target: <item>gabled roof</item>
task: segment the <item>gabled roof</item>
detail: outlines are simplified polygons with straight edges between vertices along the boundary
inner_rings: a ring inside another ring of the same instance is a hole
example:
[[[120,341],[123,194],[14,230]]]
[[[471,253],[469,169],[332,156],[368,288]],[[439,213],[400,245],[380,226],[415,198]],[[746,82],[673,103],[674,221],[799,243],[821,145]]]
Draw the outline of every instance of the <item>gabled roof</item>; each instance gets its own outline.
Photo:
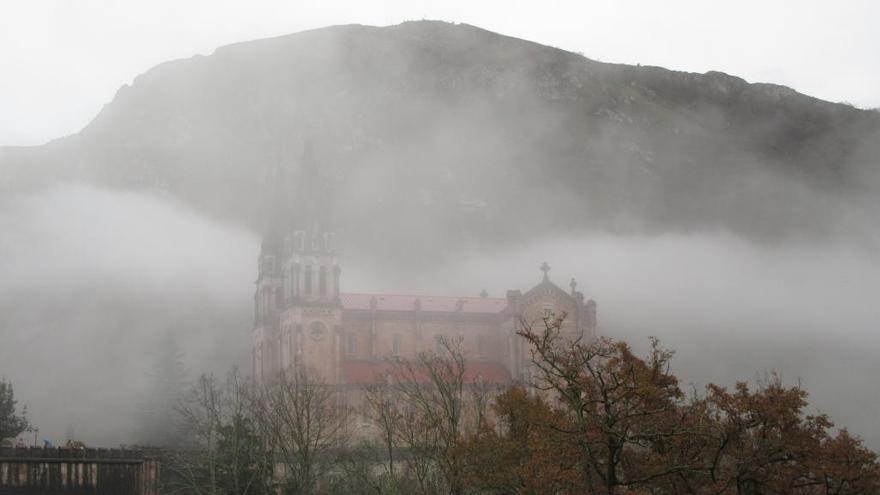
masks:
[[[502,298],[439,296],[430,296],[385,294],[342,293],[340,297],[344,310],[370,310],[373,298],[375,298],[375,311],[414,311],[418,307],[420,311],[433,312],[496,314],[502,312],[507,306],[507,300]]]
[[[342,374],[346,383],[351,384],[381,383],[385,381],[387,376],[395,377],[395,369],[392,363],[385,361],[380,362],[364,361],[343,361],[342,366]],[[506,368],[498,362],[467,362],[464,378],[464,384],[471,384],[481,379],[484,383],[501,385],[511,383],[512,379]],[[428,382],[427,375],[420,377],[419,381]]]
[[[562,289],[547,278],[546,277],[543,281],[522,295],[523,299],[527,298],[533,294],[540,291],[548,289],[558,294],[564,298],[574,299],[571,293]]]

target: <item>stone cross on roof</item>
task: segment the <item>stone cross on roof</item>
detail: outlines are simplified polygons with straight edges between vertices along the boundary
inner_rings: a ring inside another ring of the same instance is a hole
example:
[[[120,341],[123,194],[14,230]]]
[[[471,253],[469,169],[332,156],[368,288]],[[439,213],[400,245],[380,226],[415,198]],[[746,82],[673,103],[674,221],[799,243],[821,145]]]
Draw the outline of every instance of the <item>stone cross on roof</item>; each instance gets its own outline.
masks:
[[[545,260],[540,267],[540,269],[543,273],[543,280],[545,281],[549,281],[549,278],[548,273],[551,269],[549,265],[548,265]]]

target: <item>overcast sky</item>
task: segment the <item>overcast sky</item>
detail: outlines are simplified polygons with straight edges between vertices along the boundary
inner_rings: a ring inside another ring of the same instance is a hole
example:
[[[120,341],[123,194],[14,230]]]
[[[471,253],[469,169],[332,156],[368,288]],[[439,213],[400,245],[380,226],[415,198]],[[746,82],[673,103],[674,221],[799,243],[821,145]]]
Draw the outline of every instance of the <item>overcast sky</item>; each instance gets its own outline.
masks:
[[[880,108],[880,2],[869,0],[839,0],[833,1],[743,0],[735,1],[677,0],[556,1],[396,0],[381,2],[332,0],[308,1],[259,0],[237,1],[225,0],[1,0],[0,5],[0,145],[35,145],[79,130],[90,121],[121,85],[131,82],[135,76],[166,60],[211,53],[216,47],[239,41],[274,36],[327,25],[352,23],[386,25],[414,19],[435,19],[473,24],[497,32],[567,49],[601,61],[654,65],[689,71],[719,70],[755,81],[780,83],[825,100],[849,102],[859,107]]]

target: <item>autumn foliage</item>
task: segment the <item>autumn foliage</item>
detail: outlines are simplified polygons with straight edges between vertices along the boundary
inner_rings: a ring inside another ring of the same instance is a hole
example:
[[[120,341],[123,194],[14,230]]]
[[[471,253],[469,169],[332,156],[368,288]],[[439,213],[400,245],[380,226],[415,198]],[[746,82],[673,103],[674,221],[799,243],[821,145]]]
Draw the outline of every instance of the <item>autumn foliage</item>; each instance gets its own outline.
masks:
[[[880,469],[875,455],[845,429],[837,431],[828,416],[807,414],[807,393],[798,386],[787,387],[774,375],[753,389],[743,382],[730,389],[710,384],[703,392],[686,394],[669,368],[672,353],[653,340],[647,357],[638,357],[626,343],[603,339],[585,342],[562,335],[560,320],[546,319],[539,330],[524,324],[519,334],[531,344],[533,383],[504,390],[492,402],[492,421],[479,432],[463,440],[461,447],[468,460],[464,483],[472,493],[514,494],[575,493],[630,494],[859,494],[880,493]]]
[[[437,351],[389,361],[389,373],[362,389],[363,407],[342,400],[339,391],[299,368],[274,385],[253,391],[233,373],[225,390],[209,377],[200,380],[192,399],[180,408],[194,447],[188,456],[163,470],[176,475],[175,493],[249,494],[254,493],[324,494],[515,495],[574,494],[823,495],[880,494],[880,466],[876,455],[845,429],[837,429],[826,415],[812,412],[804,388],[786,385],[773,374],[753,386],[741,381],[730,388],[711,384],[700,390],[685,390],[670,369],[673,353],[653,340],[643,356],[626,343],[603,338],[588,341],[567,333],[562,319],[546,318],[533,325],[521,321],[517,330],[530,352],[524,382],[507,387],[469,377],[467,361],[458,341],[442,341]],[[355,415],[365,420],[353,429]]]

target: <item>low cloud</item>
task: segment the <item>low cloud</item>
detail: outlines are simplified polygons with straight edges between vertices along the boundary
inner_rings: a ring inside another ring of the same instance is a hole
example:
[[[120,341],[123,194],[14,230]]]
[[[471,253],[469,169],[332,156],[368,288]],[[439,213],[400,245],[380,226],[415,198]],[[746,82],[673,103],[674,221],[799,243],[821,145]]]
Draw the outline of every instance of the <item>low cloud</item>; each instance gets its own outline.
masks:
[[[874,382],[880,371],[876,294],[880,293],[880,258],[870,249],[844,242],[758,244],[723,232],[649,236],[592,235],[567,238],[537,240],[493,253],[476,253],[442,269],[427,269],[409,278],[401,275],[380,289],[475,295],[485,287],[493,297],[503,297],[507,289],[527,290],[540,281],[539,263],[546,261],[552,266],[551,279],[565,290],[573,276],[578,280],[578,289],[598,302],[600,334],[629,341],[638,349],[645,349],[650,335],[659,337],[664,345],[675,349],[674,370],[684,383],[700,388],[708,382],[731,385],[738,380],[754,381],[776,370],[790,386],[800,382],[810,392],[812,407],[828,414],[839,424],[864,437],[872,448],[880,448],[880,392]],[[355,282],[368,291],[368,280],[382,281],[382,273],[357,272]]]
[[[70,424],[79,437],[93,444],[112,445],[133,441],[132,425],[148,389],[148,371],[164,338],[171,335],[184,352],[189,374],[239,365],[248,370],[253,284],[259,240],[252,232],[212,220],[161,194],[110,191],[86,186],[61,186],[39,193],[16,195],[0,201],[0,372],[15,383],[17,397],[29,406],[30,416],[43,435],[59,441]],[[880,293],[880,259],[872,250],[843,242],[758,244],[720,231],[674,235],[632,236],[600,234],[537,240],[504,248],[474,249],[453,260],[399,266],[349,245],[343,255],[343,290],[476,295],[485,287],[493,297],[502,297],[507,289],[527,290],[540,281],[539,263],[551,263],[551,279],[565,289],[574,276],[581,291],[598,302],[601,334],[630,341],[642,350],[652,334],[677,351],[673,367],[684,383],[700,387],[708,382],[731,384],[736,380],[753,380],[774,369],[790,384],[801,382],[811,394],[813,405],[878,448],[880,393],[873,382],[880,373],[875,294]]]
[[[14,383],[18,400],[29,407],[29,417],[43,436],[59,442],[70,424],[78,437],[94,444],[111,445],[134,441],[132,423],[148,397],[144,396],[154,356],[166,338],[172,338],[185,354],[187,367],[195,371],[226,367],[236,362],[247,365],[253,268],[258,241],[251,233],[217,223],[168,198],[147,193],[116,192],[84,186],[61,186],[39,193],[16,195],[0,200],[0,341],[0,372]]]

